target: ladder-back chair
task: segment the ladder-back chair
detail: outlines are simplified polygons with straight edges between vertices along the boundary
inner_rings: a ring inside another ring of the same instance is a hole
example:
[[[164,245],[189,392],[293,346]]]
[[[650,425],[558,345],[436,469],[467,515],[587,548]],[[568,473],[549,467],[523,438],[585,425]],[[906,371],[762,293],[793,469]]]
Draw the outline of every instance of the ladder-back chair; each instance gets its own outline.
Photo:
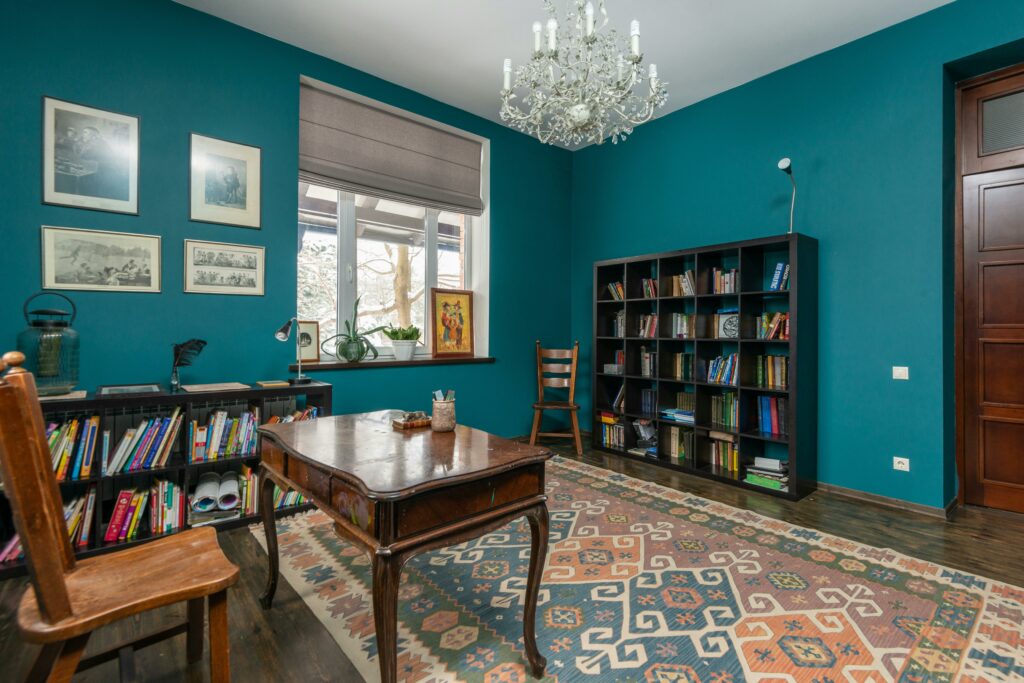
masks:
[[[11,504],[16,528],[24,551],[32,590],[26,590],[18,606],[17,625],[23,640],[43,646],[27,678],[31,681],[69,681],[75,672],[118,658],[122,680],[134,676],[133,650],[185,632],[188,662],[199,661],[203,652],[204,604],[208,599],[211,680],[220,683],[230,681],[227,621],[227,588],[237,582],[239,570],[222,552],[214,529],[207,527],[189,530],[128,549],[76,561],[68,536],[60,491],[53,470],[34,378],[21,367],[25,355],[11,351],[0,359],[0,480]],[[187,618],[162,630],[82,658],[91,633],[102,626],[152,609],[187,601]]]
[[[574,438],[577,454],[582,454],[582,443],[580,433],[578,415],[579,406],[575,402],[575,391],[578,360],[579,342],[575,342],[572,349],[543,349],[539,340],[536,343],[538,400],[533,404],[534,416],[530,439],[530,444],[535,445],[538,436],[568,438]],[[544,410],[568,411],[571,419],[571,432],[539,432]],[[546,398],[545,389],[558,389],[567,390],[568,394],[567,400],[550,400]]]

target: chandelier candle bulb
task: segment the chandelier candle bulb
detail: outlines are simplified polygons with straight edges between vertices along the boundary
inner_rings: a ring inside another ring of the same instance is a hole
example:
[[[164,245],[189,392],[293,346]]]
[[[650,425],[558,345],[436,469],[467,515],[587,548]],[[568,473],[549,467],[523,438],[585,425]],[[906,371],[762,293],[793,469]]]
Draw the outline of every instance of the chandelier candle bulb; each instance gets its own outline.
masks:
[[[503,88],[507,91],[511,89],[511,78],[512,66],[511,59],[505,58],[503,65]]]
[[[650,89],[652,93],[656,92],[658,89],[658,79],[657,68],[656,64],[649,64],[649,73]]]
[[[639,39],[640,33],[639,24],[639,20],[632,20],[630,27],[631,45],[631,52],[634,57],[640,57],[640,43]]]
[[[542,24],[538,21],[533,23],[534,43],[534,53],[540,53],[542,48]]]
[[[555,52],[557,48],[557,35],[558,23],[556,19],[550,18],[547,23],[548,39],[548,48],[550,52]]]
[[[624,59],[622,54],[619,54],[617,58],[617,77],[620,82],[624,79],[625,64]]]
[[[594,8],[592,3],[588,2],[585,7],[585,16],[586,36],[589,37],[593,35],[594,31]]]

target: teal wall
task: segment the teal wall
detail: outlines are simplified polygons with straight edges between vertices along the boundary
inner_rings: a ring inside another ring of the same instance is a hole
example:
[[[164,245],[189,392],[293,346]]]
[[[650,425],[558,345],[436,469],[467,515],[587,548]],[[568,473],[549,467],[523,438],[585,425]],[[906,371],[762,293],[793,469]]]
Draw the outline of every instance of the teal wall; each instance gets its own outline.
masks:
[[[200,336],[210,344],[184,378],[185,382],[248,381],[285,376],[295,347],[275,342],[272,332],[295,311],[299,76],[308,75],[491,139],[491,293],[490,349],[496,364],[324,372],[317,377],[335,384],[335,411],[351,412],[390,407],[429,408],[429,391],[441,387],[457,389],[460,421],[508,435],[528,433],[534,392],[533,339],[565,343],[570,333],[566,292],[571,155],[490,122],[344,66],[173,3],[160,0],[106,0],[99,2],[50,1],[5,4],[0,30],[0,114],[5,140],[0,169],[0,274],[0,348],[10,349],[23,325],[21,302],[40,287],[40,224],[162,235],[163,241],[163,290],[162,294],[70,293],[80,310],[76,326],[82,336],[82,386],[167,380],[172,342]],[[41,205],[41,98],[46,95],[141,117],[140,216]],[[190,131],[263,147],[263,229],[258,231],[188,221],[188,152]],[[265,298],[183,294],[183,239],[188,238],[262,245],[268,250]]]
[[[644,125],[625,145],[592,147],[574,154],[573,185],[572,333],[590,348],[592,264],[595,260],[785,233],[788,220],[789,183],[774,167],[779,157],[792,156],[799,188],[795,226],[820,241],[819,479],[832,484],[937,507],[955,497],[952,337],[952,87],[945,65],[1024,36],[1024,4],[1016,0],[963,0],[772,74]],[[909,365],[910,382],[892,382],[892,365]],[[893,455],[911,457],[911,473],[892,471]],[[991,60],[967,60],[963,68],[994,68]],[[1003,65],[1024,60],[1020,51],[1003,55]]]

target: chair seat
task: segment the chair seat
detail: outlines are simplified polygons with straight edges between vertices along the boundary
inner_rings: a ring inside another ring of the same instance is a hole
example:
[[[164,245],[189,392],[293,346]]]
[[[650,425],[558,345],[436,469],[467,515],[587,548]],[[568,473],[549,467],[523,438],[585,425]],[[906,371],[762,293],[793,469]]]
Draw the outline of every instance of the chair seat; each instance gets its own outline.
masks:
[[[56,642],[81,635],[119,619],[151,609],[213,594],[236,583],[240,569],[225,556],[218,542],[216,531],[209,526],[185,531],[125,550],[78,561],[74,569],[65,576],[73,615],[55,623],[48,623],[41,615],[34,590],[26,590],[19,607],[18,626],[25,640],[38,643]]]
[[[533,403],[533,409],[570,410],[576,411],[580,408],[577,404],[566,401],[542,401]]]

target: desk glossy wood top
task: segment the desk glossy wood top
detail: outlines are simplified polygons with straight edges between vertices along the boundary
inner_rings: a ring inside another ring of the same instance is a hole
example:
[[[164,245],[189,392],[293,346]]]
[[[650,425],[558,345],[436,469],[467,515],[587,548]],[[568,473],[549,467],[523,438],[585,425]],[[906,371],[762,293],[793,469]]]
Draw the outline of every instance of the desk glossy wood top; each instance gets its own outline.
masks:
[[[352,484],[361,493],[371,500],[394,500],[408,497],[428,490],[495,475],[517,467],[543,462],[552,455],[549,450],[512,441],[461,425],[452,432],[435,432],[429,428],[396,431],[390,423],[401,411],[385,411],[337,416],[308,421],[269,425],[260,428],[260,433],[288,454],[330,471],[334,475]]]

